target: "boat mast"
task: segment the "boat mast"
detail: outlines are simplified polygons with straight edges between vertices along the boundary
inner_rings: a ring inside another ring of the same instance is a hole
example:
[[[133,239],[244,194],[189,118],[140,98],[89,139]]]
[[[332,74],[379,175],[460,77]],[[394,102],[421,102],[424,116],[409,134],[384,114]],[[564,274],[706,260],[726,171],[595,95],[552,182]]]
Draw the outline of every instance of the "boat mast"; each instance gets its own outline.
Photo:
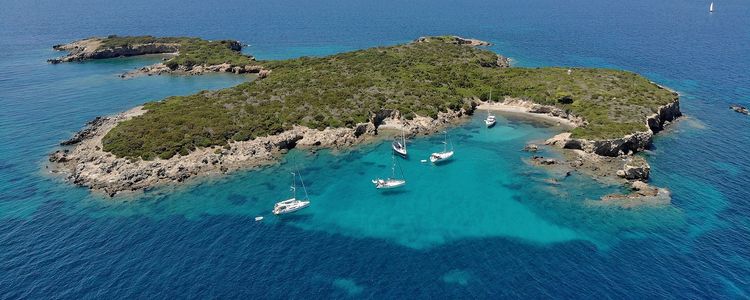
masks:
[[[308,194],[306,190],[306,186],[305,185],[302,177],[300,171],[299,173],[299,169],[298,171],[299,175],[301,184],[302,185],[305,196],[304,200],[309,200],[309,198]]]
[[[391,179],[395,179],[396,178],[395,175],[395,167],[396,163],[395,156],[396,155],[392,154],[392,174]]]
[[[292,193],[292,199],[296,199],[296,180],[295,173],[293,172],[291,172],[292,178],[292,184],[290,187],[290,189]]]
[[[404,149],[405,150],[406,150],[405,133],[405,131],[403,127],[402,128],[402,145]]]
[[[491,95],[492,97],[492,88],[489,95],[488,107],[487,112],[489,118],[490,115],[489,104],[491,104],[492,99]]]
[[[447,147],[448,141],[447,136],[448,138],[447,131],[445,131],[445,136],[444,147],[444,151],[443,151],[444,153],[447,152]]]

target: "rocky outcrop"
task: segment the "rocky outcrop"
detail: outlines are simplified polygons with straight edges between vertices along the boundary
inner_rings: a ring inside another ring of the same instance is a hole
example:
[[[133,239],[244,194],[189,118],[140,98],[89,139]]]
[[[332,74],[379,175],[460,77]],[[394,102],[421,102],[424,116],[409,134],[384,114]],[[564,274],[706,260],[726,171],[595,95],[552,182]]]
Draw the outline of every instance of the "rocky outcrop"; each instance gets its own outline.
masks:
[[[664,129],[666,125],[680,117],[682,114],[680,108],[679,102],[675,92],[675,99],[673,102],[660,107],[655,114],[647,118],[647,125],[652,132],[656,133]]]
[[[527,144],[523,149],[523,151],[530,152],[537,152],[539,149],[537,145],[535,144]]]
[[[639,156],[634,156],[628,158],[623,167],[624,169],[618,170],[616,174],[620,177],[630,180],[637,180],[644,181],[649,179],[650,173],[650,166],[646,160]]]
[[[48,62],[55,64],[63,62],[83,61],[84,60],[134,56],[152,54],[176,53],[179,49],[179,44],[171,43],[155,43],[137,44],[111,48],[105,47],[101,47],[102,43],[102,38],[89,38],[62,45],[56,45],[52,48],[59,51],[70,51],[67,55],[59,58],[49,59]]]
[[[642,151],[648,148],[652,140],[653,134],[651,131],[645,131],[641,132],[636,132],[617,139],[591,140],[570,138],[561,143],[557,143],[558,145],[562,145],[563,148],[574,149],[578,149],[604,156],[618,156],[631,154]]]
[[[557,160],[552,158],[546,158],[542,156],[539,156],[535,155],[531,157],[531,162],[536,165],[546,165],[548,166],[557,164]]]
[[[611,194],[603,196],[598,204],[607,205],[613,205],[628,209],[638,207],[645,205],[669,205],[671,202],[671,192],[664,188],[653,187],[642,181],[636,181],[630,184],[631,188],[631,192],[627,194]]]
[[[490,46],[491,43],[477,39],[465,38],[458,36],[444,36],[442,37],[420,37],[415,40],[414,39],[414,43],[421,43],[430,42],[437,39],[441,42],[446,43],[450,43],[462,45],[475,46]]]
[[[125,191],[137,191],[164,184],[182,182],[190,178],[210,174],[221,174],[244,168],[259,166],[276,162],[278,157],[287,150],[297,147],[320,148],[344,148],[366,141],[367,137],[377,135],[378,127],[395,127],[402,128],[411,134],[434,132],[470,112],[464,110],[441,112],[436,119],[418,116],[411,120],[402,119],[398,110],[383,110],[372,114],[369,122],[357,124],[352,128],[328,128],[320,130],[299,126],[275,135],[257,138],[247,141],[233,141],[224,146],[197,149],[185,155],[177,155],[168,159],[157,159],[148,161],[137,159],[120,158],[102,150],[102,138],[119,123],[145,113],[141,106],[111,117],[98,117],[71,139],[63,144],[72,147],[59,150],[49,155],[49,159],[53,172],[65,175],[68,180],[78,185],[85,186],[112,196]]]
[[[646,119],[646,124],[650,130],[635,132],[627,135],[620,138],[596,140],[581,139],[571,138],[570,133],[564,136],[559,135],[551,139],[547,140],[546,144],[553,145],[569,149],[578,149],[604,156],[616,156],[632,154],[647,149],[651,144],[654,133],[661,131],[668,124],[682,115],[679,106],[679,100],[675,99],[675,101],[660,107],[657,112]]]
[[[265,78],[270,74],[271,70],[265,69],[259,65],[249,65],[239,66],[228,64],[228,63],[216,65],[198,65],[188,66],[180,65],[173,69],[169,68],[165,63],[158,63],[153,65],[148,66],[132,71],[120,75],[121,78],[130,78],[138,76],[149,76],[169,74],[184,75],[202,75],[208,73],[232,73],[237,74],[254,73],[258,74],[258,78]]]

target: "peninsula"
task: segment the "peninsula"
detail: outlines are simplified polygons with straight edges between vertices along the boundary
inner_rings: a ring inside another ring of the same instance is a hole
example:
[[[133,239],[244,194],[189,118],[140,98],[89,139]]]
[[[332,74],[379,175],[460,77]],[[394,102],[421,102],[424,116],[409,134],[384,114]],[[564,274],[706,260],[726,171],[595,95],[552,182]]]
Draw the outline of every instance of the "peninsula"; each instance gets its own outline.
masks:
[[[340,148],[360,143],[377,134],[380,126],[405,128],[410,135],[431,133],[473,113],[478,104],[516,107],[531,113],[544,114],[567,120],[576,126],[571,132],[556,137],[548,143],[599,157],[629,156],[648,147],[654,133],[660,131],[666,123],[680,116],[678,95],[634,73],[607,69],[571,68],[529,68],[511,67],[507,58],[480,47],[488,43],[452,36],[424,37],[407,44],[372,48],[322,57],[306,57],[276,61],[258,61],[239,52],[239,43],[223,41],[215,42],[192,38],[112,37],[93,38],[55,47],[72,53],[51,63],[154,53],[176,53],[162,65],[171,71],[154,73],[198,74],[221,64],[223,72],[259,72],[258,79],[218,91],[204,91],[193,95],[169,97],[111,117],[98,118],[64,144],[68,147],[49,156],[56,171],[65,173],[72,182],[113,195],[123,191],[140,190],[166,183],[180,182],[200,174],[222,173],[272,162],[284,151],[298,146]],[[633,180],[643,179],[644,168],[624,165],[622,177]],[[136,72],[149,73],[163,66],[150,66]],[[490,89],[496,102],[487,104]]]

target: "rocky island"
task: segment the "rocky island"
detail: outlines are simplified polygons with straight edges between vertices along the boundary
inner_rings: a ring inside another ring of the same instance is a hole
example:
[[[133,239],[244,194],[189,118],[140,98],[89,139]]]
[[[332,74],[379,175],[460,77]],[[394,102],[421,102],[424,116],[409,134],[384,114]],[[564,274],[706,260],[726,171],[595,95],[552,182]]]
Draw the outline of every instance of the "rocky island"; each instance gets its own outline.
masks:
[[[156,54],[169,54],[173,57],[167,59],[163,62],[126,73],[120,76],[125,78],[140,75],[183,74],[188,75],[197,75],[210,72],[257,73],[262,77],[267,75],[267,71],[257,64],[254,57],[241,54],[242,47],[241,42],[230,40],[209,41],[197,38],[183,37],[124,36],[111,35],[105,38],[94,37],[76,41],[66,44],[56,45],[52,48],[59,51],[68,51],[68,55],[47,60],[53,64],[90,60]]]
[[[83,39],[89,43],[81,47],[81,41],[56,48],[72,51],[69,55],[52,62],[61,62],[113,57],[112,50],[122,54],[178,52],[163,64],[172,72],[195,74],[218,65],[228,66],[222,71],[263,73],[256,80],[218,91],[204,91],[190,96],[177,96],[146,104],[115,116],[97,118],[65,144],[66,148],[49,155],[52,166],[74,183],[113,195],[120,192],[146,189],[161,184],[179,182],[201,174],[222,173],[272,162],[283,152],[294,147],[346,147],[366,141],[385,126],[404,128],[411,135],[428,134],[472,114],[478,105],[496,106],[551,116],[572,123],[573,130],[550,139],[547,143],[576,152],[570,164],[582,168],[604,161],[617,165],[619,177],[632,182],[647,180],[650,166],[641,158],[632,154],[649,147],[653,135],[680,115],[678,95],[634,73],[609,69],[565,68],[511,68],[507,58],[479,47],[489,43],[454,36],[424,37],[407,44],[367,49],[316,58],[305,57],[278,61],[259,61],[239,53],[237,45],[230,42],[211,42],[198,39],[125,37]],[[661,191],[641,183],[633,184],[636,193],[620,197],[652,196]],[[222,51],[196,51],[194,43]],[[488,103],[490,89],[498,100]],[[149,73],[153,66],[139,71]]]

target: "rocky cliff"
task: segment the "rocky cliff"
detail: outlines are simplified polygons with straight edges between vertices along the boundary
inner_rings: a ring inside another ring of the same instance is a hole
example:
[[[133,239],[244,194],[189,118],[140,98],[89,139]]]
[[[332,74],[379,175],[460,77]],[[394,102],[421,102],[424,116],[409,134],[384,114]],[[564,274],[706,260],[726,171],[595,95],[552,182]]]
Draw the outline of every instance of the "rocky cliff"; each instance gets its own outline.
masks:
[[[556,145],[564,148],[573,149],[578,149],[604,156],[617,156],[635,153],[647,149],[651,144],[654,133],[661,131],[668,124],[682,115],[679,106],[679,99],[674,100],[674,101],[659,108],[656,113],[648,117],[645,121],[650,130],[637,132],[615,139],[593,140],[571,138],[570,135],[559,135],[547,141],[548,145]]]
[[[53,46],[53,49],[60,51],[69,51],[68,55],[58,58],[49,59],[48,62],[55,64],[65,62],[81,61],[92,59],[102,59],[120,57],[125,57],[152,54],[177,53],[179,49],[179,44],[173,43],[154,43],[127,45],[126,46],[109,48],[110,47],[102,47],[102,38],[89,38],[66,44]]]

